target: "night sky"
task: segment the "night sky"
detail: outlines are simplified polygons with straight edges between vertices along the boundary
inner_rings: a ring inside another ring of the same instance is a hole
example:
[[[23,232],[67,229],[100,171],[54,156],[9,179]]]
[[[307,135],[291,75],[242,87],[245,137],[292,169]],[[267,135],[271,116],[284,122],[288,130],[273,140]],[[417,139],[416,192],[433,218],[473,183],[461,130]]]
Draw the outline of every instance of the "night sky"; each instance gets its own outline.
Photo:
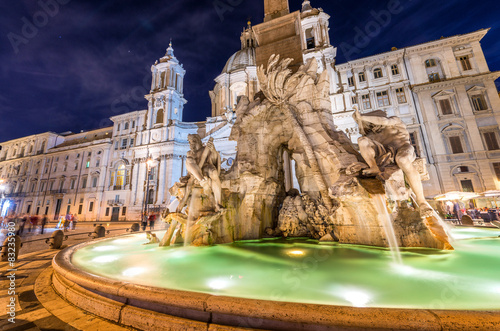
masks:
[[[214,87],[214,78],[219,75],[229,57],[240,48],[239,36],[249,18],[255,24],[261,23],[263,18],[263,0],[172,0],[168,1],[150,0],[58,0],[58,7],[47,5],[57,0],[18,0],[0,3],[0,66],[0,142],[37,133],[89,130],[109,125],[108,117],[127,112],[147,108],[147,102],[142,96],[148,92],[151,83],[150,66],[164,54],[171,37],[176,55],[187,71],[184,88],[187,101],[184,113],[184,121],[202,121],[211,113],[208,91]],[[388,51],[393,47],[399,48],[489,27],[493,28],[481,42],[491,71],[500,70],[500,13],[496,1],[457,1],[401,0],[399,13],[392,14],[388,23],[355,53],[347,54],[348,45],[353,46],[356,33],[374,19],[373,14],[387,9],[391,1],[394,5],[398,0],[384,1],[363,0],[355,1],[311,0],[313,7],[322,7],[330,16],[330,33],[332,44],[338,47],[337,63]],[[302,0],[290,0],[291,11],[300,9]],[[51,15],[44,14],[44,5]]]

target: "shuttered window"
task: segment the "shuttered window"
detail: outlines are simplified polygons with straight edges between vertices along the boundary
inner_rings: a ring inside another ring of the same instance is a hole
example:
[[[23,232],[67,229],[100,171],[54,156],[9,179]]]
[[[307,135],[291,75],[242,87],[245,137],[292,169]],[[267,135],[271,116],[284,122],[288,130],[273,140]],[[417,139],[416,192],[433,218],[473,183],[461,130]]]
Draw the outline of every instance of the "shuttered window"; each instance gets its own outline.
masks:
[[[460,137],[456,136],[452,137],[449,137],[449,141],[451,146],[452,152],[453,154],[457,154],[464,153],[463,147],[462,144]]]
[[[439,102],[441,110],[441,114],[444,115],[449,115],[453,113],[451,106],[450,100],[449,99],[445,99],[443,100],[439,100]]]
[[[500,182],[500,163],[493,163],[494,170],[496,175],[498,181],[499,180]]]
[[[496,150],[500,149],[497,138],[495,132],[485,132],[483,134],[486,144],[488,150]]]

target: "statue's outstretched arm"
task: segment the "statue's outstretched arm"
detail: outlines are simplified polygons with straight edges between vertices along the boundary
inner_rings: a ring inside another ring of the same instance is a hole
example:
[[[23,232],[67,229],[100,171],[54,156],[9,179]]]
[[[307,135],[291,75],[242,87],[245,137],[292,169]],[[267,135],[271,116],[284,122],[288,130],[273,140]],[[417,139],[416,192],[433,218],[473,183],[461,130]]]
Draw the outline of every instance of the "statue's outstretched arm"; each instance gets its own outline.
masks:
[[[384,126],[394,126],[399,125],[402,123],[400,119],[394,117],[390,118],[387,118],[375,116],[365,116],[361,115],[360,118],[363,121],[371,123],[375,125]]]

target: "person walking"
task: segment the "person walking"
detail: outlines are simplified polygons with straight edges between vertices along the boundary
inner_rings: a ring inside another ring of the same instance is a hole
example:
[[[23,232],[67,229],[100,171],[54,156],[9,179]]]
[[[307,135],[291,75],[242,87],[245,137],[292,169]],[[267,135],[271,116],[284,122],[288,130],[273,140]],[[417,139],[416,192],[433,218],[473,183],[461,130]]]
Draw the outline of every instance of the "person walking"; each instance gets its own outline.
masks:
[[[65,218],[64,225],[64,230],[62,231],[67,232],[68,230],[71,218],[71,215],[69,214],[67,214]]]
[[[25,217],[19,218],[18,217],[19,224],[18,235],[21,236],[22,236],[24,229],[25,226],[28,219],[27,215],[23,216]]]
[[[149,217],[149,226],[150,230],[153,230],[154,229],[154,225],[156,218],[156,216],[153,212]]]
[[[72,230],[76,230],[77,220],[78,222],[77,216],[78,215],[74,214],[72,216]]]
[[[40,234],[44,234],[44,230],[46,223],[47,225],[48,220],[47,215],[43,215],[42,219],[41,220],[41,230]]]
[[[142,219],[142,230],[144,231],[146,230],[148,218],[147,213],[144,213]]]

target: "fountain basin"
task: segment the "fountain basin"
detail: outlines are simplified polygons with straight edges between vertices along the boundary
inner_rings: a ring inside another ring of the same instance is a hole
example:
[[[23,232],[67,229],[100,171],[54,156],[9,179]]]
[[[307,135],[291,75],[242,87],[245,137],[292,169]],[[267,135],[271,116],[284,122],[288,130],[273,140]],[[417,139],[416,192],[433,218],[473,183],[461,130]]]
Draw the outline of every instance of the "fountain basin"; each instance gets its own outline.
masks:
[[[388,251],[377,248],[347,245],[319,245],[315,242],[304,240],[285,241],[267,240],[201,248],[161,248],[149,245],[140,245],[147,240],[136,234],[117,239],[108,239],[72,247],[59,253],[54,260],[54,284],[59,293],[73,303],[96,314],[127,325],[145,329],[164,323],[167,315],[173,318],[168,324],[196,323],[196,328],[212,324],[284,330],[321,329],[332,327],[418,329],[495,329],[500,321],[500,279],[494,276],[500,274],[500,231],[486,229],[479,233],[473,229],[455,229],[456,235],[464,237],[455,243],[456,252],[442,252],[426,249],[404,250],[403,255],[404,266],[394,267]],[[466,238],[490,236],[483,239]]]

